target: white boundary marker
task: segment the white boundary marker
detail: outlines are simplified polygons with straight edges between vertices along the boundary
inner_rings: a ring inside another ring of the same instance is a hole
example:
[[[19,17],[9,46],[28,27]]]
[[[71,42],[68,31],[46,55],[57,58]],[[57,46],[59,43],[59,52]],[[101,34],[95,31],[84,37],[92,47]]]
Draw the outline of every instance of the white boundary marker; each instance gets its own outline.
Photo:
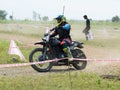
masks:
[[[10,46],[9,49],[8,54],[15,54],[19,56],[21,60],[25,60],[25,58],[19,48],[14,41],[15,40],[11,40],[10,42]]]

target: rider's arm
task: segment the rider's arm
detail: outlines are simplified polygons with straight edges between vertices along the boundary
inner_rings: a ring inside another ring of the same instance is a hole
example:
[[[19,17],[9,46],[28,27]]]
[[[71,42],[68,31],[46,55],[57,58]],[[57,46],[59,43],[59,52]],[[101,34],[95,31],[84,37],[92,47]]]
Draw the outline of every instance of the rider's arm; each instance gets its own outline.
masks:
[[[58,34],[54,31],[53,30],[50,34],[50,37],[53,37],[57,35]]]
[[[51,32],[59,28],[57,26],[51,29],[50,30]]]

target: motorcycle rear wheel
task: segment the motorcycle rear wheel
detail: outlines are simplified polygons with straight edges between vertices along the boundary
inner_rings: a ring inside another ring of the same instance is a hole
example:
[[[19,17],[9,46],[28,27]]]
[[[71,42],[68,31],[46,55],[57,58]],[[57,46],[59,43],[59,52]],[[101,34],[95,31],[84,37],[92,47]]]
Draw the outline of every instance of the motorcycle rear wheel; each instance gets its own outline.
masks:
[[[45,60],[43,59],[43,55],[42,52],[43,54],[43,49],[41,48],[36,48],[30,53],[29,58],[29,62],[39,62],[49,60],[51,59],[50,56],[49,52],[47,52],[45,56]],[[47,62],[49,63],[37,64],[33,64],[31,65],[33,69],[39,72],[45,72],[50,71],[53,65],[53,62]]]
[[[87,65],[87,61],[83,60],[74,60],[72,64],[77,70],[80,70],[85,69],[86,65]],[[86,59],[86,56],[83,51],[79,49],[76,49],[71,51],[73,56],[73,58],[84,59]]]

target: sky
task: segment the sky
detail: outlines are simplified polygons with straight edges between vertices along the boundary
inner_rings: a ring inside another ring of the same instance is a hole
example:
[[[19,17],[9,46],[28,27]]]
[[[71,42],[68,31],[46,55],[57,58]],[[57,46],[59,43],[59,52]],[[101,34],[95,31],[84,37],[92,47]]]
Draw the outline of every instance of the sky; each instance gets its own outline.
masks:
[[[116,15],[120,17],[120,0],[0,0],[0,10],[4,10],[8,13],[7,17],[8,17],[13,14],[13,17],[16,19],[33,19],[33,11],[40,14],[41,17],[46,16],[47,16],[51,19],[52,19],[61,14],[63,14],[63,7],[65,7],[64,11],[64,15],[65,15],[67,19],[72,19],[81,20],[83,19],[83,15],[87,15],[90,18],[94,20],[106,20],[110,19],[114,16],[116,16]]]

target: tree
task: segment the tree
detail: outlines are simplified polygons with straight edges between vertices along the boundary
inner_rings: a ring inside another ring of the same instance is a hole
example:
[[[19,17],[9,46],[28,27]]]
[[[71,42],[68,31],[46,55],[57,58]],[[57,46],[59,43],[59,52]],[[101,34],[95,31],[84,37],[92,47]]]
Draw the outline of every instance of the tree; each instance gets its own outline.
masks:
[[[33,18],[36,22],[37,16],[37,14],[34,10],[33,12]]]
[[[13,20],[13,13],[12,11],[12,15],[9,16],[9,19],[12,20]]]
[[[13,16],[11,15],[9,16],[10,20],[13,20]]]
[[[112,19],[112,22],[119,22],[120,20],[120,18],[118,16],[114,16]]]
[[[44,20],[42,21],[48,21],[49,20],[48,16],[44,16],[42,19]]]
[[[41,17],[39,13],[38,16],[39,21],[41,21]]]
[[[3,10],[0,10],[0,20],[6,20],[7,12]]]

